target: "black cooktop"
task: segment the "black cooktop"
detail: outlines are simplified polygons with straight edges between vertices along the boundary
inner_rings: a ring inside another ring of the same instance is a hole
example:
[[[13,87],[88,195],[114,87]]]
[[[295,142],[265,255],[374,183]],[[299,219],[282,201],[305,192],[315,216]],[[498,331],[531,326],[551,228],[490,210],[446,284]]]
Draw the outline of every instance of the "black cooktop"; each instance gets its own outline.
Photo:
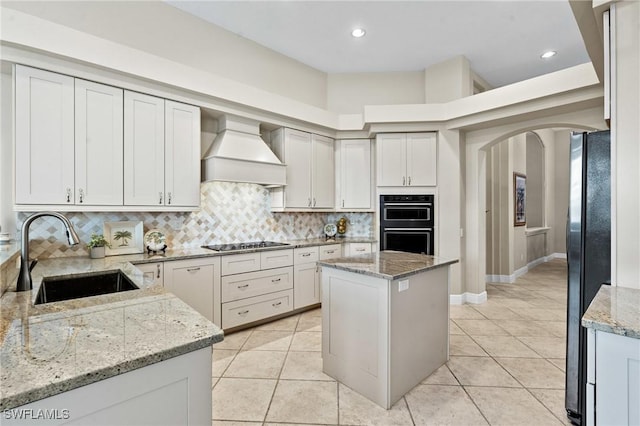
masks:
[[[253,242],[247,242],[215,245],[211,245],[201,246],[204,248],[217,251],[226,251],[241,250],[261,248],[267,248],[271,247],[286,246],[290,244],[267,241],[255,241]]]

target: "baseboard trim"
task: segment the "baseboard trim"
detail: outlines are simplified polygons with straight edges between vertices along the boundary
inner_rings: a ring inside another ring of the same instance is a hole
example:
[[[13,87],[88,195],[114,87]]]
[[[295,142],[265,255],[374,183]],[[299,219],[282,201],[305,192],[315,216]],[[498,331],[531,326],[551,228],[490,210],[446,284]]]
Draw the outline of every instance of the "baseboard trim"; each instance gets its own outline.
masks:
[[[479,304],[483,303],[487,301],[487,293],[488,292],[484,291],[478,294],[466,292],[466,293],[455,295],[454,294],[450,295],[450,304],[455,305],[461,305],[466,303],[475,304]]]
[[[486,283],[515,283],[516,279],[521,276],[527,273],[531,269],[539,265],[550,261],[554,259],[566,259],[566,253],[554,253],[547,256],[541,257],[530,262],[523,267],[517,270],[511,275],[486,275],[485,280]]]

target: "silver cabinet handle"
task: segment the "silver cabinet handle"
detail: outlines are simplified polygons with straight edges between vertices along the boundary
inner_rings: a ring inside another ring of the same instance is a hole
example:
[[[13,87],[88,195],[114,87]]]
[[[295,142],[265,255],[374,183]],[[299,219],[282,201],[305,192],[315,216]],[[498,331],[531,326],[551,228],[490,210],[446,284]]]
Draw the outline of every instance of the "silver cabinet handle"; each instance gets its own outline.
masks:
[[[308,207],[311,207],[311,198],[308,198]]]
[[[238,289],[245,288],[249,287],[249,284],[247,284],[243,285],[237,286]]]
[[[157,264],[157,277],[159,280],[161,273],[161,265],[159,264]]]
[[[302,255],[303,257],[307,257],[311,256],[311,253],[303,253]]]
[[[188,268],[187,271],[190,272],[196,272],[200,270],[201,268],[199,267],[195,267],[197,268]]]
[[[358,252],[364,252],[365,250],[365,248],[356,248],[355,251]]]
[[[327,250],[326,252],[327,254],[331,254],[335,253],[335,250]]]
[[[240,311],[236,314],[240,315],[244,315],[250,312],[248,311],[250,310],[243,310],[245,311]]]
[[[70,203],[71,199],[70,201],[71,194],[71,190],[72,189],[68,188],[66,190],[66,202],[69,203]]]
[[[344,209],[344,205],[345,203],[343,198],[342,202],[342,206]]]
[[[163,203],[162,199],[163,201],[163,193],[161,192],[159,192],[159,204],[162,204]]]
[[[169,205],[171,204],[172,200],[172,193],[170,192],[168,192],[168,200],[167,200]]]
[[[79,203],[83,203],[84,193],[83,189],[79,189]]]
[[[282,304],[282,302],[280,301],[276,303],[271,304],[273,305],[271,306],[276,307]]]
[[[411,186],[411,178],[409,175],[408,180],[408,185]]]
[[[313,207],[317,206],[316,205],[316,199],[314,196],[313,201]]]
[[[273,283],[282,281],[281,280],[281,278],[276,278],[278,279],[272,279],[271,282]]]
[[[402,185],[405,186],[405,178],[403,175],[403,178]]]

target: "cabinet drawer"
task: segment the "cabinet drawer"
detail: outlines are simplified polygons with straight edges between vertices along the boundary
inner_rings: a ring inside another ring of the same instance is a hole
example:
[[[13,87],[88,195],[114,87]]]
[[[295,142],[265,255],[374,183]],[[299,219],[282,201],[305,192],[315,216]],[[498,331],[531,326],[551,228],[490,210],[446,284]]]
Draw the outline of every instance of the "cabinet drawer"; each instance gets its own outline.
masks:
[[[372,252],[371,245],[370,243],[351,243],[349,248],[349,252],[351,256],[363,254],[368,254]]]
[[[339,244],[333,244],[331,245],[321,246],[319,249],[319,260],[323,260],[341,257],[342,255],[342,246]]]
[[[305,248],[298,248],[294,249],[294,264],[301,264],[314,262],[318,261],[319,257],[319,252],[318,247],[309,247]]]
[[[291,311],[293,306],[293,289],[277,292],[222,304],[222,328],[227,329]]]
[[[293,267],[285,267],[263,271],[259,271],[222,277],[222,303],[266,294],[288,289],[293,288]]]
[[[260,252],[261,257],[260,264],[262,270],[289,266],[293,266],[293,249],[287,249],[285,250],[280,250],[266,251]]]
[[[221,273],[223,276],[260,270],[261,260],[260,253],[256,252],[255,253],[239,254],[235,255],[223,256],[221,258]]]

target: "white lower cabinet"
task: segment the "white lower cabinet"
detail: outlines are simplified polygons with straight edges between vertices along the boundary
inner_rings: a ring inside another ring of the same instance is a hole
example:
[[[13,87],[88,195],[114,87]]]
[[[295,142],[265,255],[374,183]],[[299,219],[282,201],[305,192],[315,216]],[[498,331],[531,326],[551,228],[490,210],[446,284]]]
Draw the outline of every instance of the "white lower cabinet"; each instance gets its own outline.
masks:
[[[15,408],[13,412],[51,412],[57,415],[46,418],[10,418],[3,416],[2,425],[32,425],[36,424],[51,425],[73,424],[90,425],[201,425],[210,424],[212,408],[211,389],[212,384],[211,373],[212,353],[210,347],[201,349],[140,368]]]
[[[226,330],[285,313],[293,310],[293,298],[294,276],[293,265],[294,249],[283,249],[281,250],[267,250],[259,252],[222,256],[221,263],[222,276],[221,281],[221,327]]]
[[[154,263],[135,264],[136,268],[143,272],[144,278],[145,283],[156,285],[164,286],[163,272],[164,268],[163,266],[163,262],[158,262]]]
[[[640,339],[589,329],[587,347],[595,347],[594,356],[587,356],[587,391],[586,424],[602,426],[609,425],[640,425]]]
[[[334,258],[341,257],[342,253],[342,249],[340,244],[334,244],[325,246],[316,247],[298,248],[294,250],[294,309],[297,309],[321,303],[320,276],[316,261]]]
[[[164,285],[167,290],[174,294],[197,311],[214,323],[219,324],[214,318],[215,305],[219,307],[218,292],[214,290],[220,288],[220,257],[207,257],[209,258],[172,261],[165,262],[164,269]]]

